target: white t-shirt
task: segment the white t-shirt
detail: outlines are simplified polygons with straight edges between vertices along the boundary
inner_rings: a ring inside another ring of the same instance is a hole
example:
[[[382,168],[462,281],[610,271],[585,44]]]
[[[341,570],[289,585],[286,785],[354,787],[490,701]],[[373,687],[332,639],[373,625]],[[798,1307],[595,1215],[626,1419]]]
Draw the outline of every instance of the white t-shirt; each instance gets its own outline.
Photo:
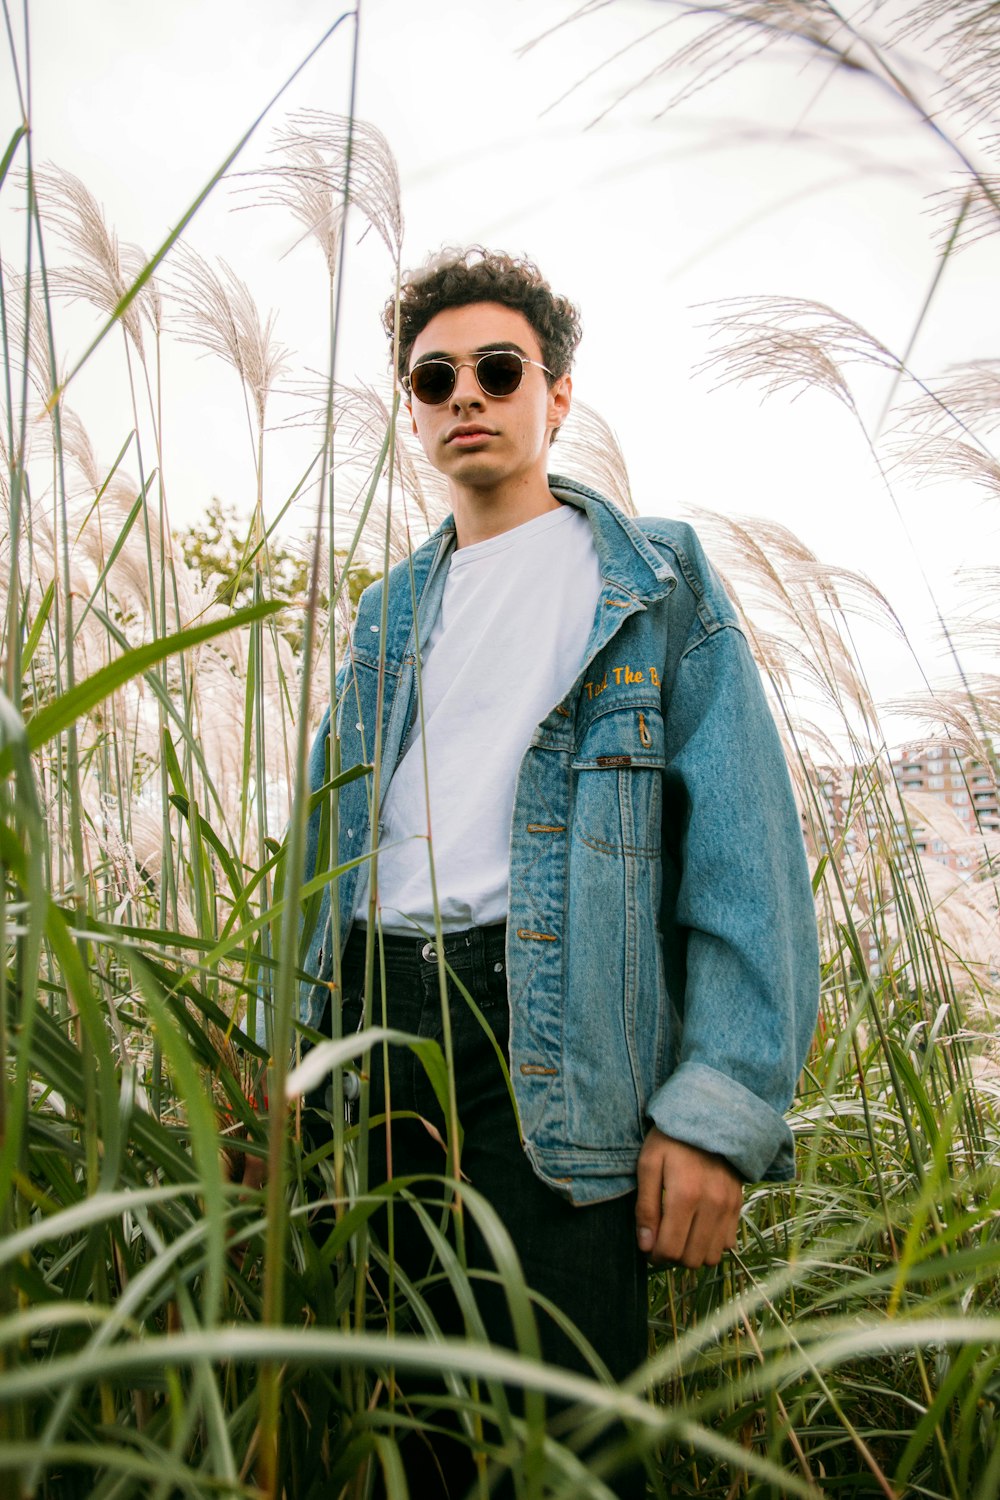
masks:
[[[566,504],[489,540],[453,551],[437,620],[422,651],[422,685],[435,873],[443,928],[451,931],[503,921],[507,915],[510,831],[517,769],[538,723],[558,704],[579,673],[603,584],[588,516],[572,505]],[[417,721],[383,803],[378,878],[383,927],[389,932],[412,933],[415,925],[432,931],[434,924],[429,868],[423,746]],[[367,883],[364,879],[356,911],[361,920],[367,919]]]

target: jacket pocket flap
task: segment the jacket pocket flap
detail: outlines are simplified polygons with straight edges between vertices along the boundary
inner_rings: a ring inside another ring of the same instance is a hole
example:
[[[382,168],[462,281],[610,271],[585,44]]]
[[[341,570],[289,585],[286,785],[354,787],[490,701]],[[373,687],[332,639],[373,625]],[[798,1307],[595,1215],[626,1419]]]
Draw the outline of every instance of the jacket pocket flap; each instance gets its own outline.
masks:
[[[587,728],[573,760],[574,769],[617,770],[631,767],[648,768],[663,768],[665,763],[663,719],[659,707],[634,706],[610,710],[596,717]]]

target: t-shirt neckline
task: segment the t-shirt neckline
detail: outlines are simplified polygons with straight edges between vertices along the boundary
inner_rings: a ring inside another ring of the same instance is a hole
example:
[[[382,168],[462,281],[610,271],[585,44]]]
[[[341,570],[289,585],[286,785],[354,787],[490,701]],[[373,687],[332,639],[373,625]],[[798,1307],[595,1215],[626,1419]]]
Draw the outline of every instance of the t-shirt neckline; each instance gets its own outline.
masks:
[[[454,549],[451,559],[451,567],[467,566],[509,548],[533,542],[543,533],[578,513],[575,507],[560,501],[556,509],[544,512],[540,515],[478,543]]]

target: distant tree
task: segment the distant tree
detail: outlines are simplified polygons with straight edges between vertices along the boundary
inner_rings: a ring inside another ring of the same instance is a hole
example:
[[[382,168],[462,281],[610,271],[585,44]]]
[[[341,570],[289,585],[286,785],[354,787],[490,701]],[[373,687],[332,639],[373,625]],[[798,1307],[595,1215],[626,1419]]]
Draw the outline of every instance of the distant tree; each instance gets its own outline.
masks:
[[[186,565],[200,576],[205,584],[215,582],[217,598],[234,608],[252,603],[256,557],[252,558],[253,544],[248,542],[249,522],[232,504],[213,496],[203,518],[198,523],[175,533]],[[291,600],[305,596],[309,582],[309,563],[278,538],[272,537],[257,555],[269,579],[268,596]],[[353,617],[361,592],[380,575],[355,561],[346,579]],[[320,593],[320,607],[325,610],[330,604],[325,590]],[[291,631],[288,636],[297,644],[298,631]]]

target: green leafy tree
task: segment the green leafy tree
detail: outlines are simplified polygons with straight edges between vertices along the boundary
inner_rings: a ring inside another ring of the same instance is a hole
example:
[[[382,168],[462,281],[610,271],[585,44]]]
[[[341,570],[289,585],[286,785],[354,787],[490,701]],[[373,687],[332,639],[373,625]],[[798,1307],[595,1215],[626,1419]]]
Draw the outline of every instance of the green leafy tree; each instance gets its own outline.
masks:
[[[203,520],[176,533],[185,564],[208,584],[215,581],[217,597],[234,609],[253,603],[255,561],[253,541],[249,533],[249,523],[232,503],[212,497]],[[270,597],[290,600],[304,596],[309,586],[309,562],[290,549],[280,538],[271,537],[258,553],[262,568],[269,578]],[[352,618],[361,592],[380,575],[354,560],[347,579]],[[322,589],[319,600],[321,609],[329,608],[329,595]],[[297,643],[298,631],[288,634]]]

